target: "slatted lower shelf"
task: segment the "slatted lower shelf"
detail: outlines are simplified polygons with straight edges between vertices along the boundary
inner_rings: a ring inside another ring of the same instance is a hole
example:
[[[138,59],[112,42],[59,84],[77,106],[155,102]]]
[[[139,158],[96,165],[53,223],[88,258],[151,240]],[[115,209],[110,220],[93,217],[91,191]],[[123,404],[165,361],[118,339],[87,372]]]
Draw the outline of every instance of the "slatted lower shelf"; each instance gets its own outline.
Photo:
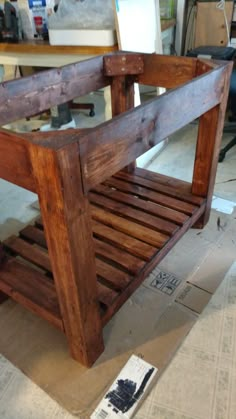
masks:
[[[205,199],[191,195],[191,185],[178,180],[137,168],[133,174],[121,172],[109,179],[90,193],[89,198],[91,206],[92,225],[96,258],[98,296],[103,324],[107,322],[139,285],[146,276],[168,252],[185,232],[196,222],[204,211],[205,205]],[[4,248],[6,252],[6,259],[2,264],[0,272],[0,290],[31,310],[63,330],[63,324],[57,299],[42,221],[38,219],[34,225],[29,225],[20,232],[18,237],[12,236],[4,242]]]

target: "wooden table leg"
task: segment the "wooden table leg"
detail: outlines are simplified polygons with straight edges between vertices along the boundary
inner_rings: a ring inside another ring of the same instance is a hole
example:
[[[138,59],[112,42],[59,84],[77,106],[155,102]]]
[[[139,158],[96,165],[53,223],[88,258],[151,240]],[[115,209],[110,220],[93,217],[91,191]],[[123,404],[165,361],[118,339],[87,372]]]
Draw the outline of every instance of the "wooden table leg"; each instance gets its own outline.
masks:
[[[194,227],[199,228],[203,228],[208,221],[210,216],[212,198],[213,194],[216,174],[221,143],[224,121],[224,117],[227,104],[229,84],[231,71],[229,67],[225,71],[225,81],[223,78],[222,95],[221,103],[202,115],[199,122],[199,126],[197,144],[192,183],[192,193],[206,198],[206,211]]]
[[[101,320],[99,310],[97,291],[95,259],[90,218],[89,202],[83,193],[79,158],[77,144],[73,143],[58,151],[32,145],[31,150],[32,163],[40,204],[54,280],[66,335],[69,343],[71,355],[81,363],[87,366],[91,366],[102,352],[104,348],[103,344]]]

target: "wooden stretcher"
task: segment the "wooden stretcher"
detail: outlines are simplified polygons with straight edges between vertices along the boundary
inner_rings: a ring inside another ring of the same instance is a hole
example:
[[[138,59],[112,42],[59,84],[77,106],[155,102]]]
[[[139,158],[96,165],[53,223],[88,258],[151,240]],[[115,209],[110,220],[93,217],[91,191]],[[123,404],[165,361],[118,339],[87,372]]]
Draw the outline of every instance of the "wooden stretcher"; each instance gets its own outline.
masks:
[[[54,325],[66,334],[72,358],[90,367],[104,350],[102,328],[119,309],[149,273],[173,247],[190,227],[204,227],[209,217],[227,100],[232,63],[208,61],[192,58],[119,52],[36,74],[32,76],[0,84],[0,125],[5,124],[17,119],[31,116],[51,107],[105,87],[111,86],[113,119],[91,129],[19,134],[0,129],[0,177],[38,194],[42,216],[15,236],[10,237],[2,243],[0,270],[0,302],[9,297]],[[199,117],[199,127],[192,184],[135,167],[135,159],[164,139]],[[168,88],[166,93],[134,108],[134,82]]]

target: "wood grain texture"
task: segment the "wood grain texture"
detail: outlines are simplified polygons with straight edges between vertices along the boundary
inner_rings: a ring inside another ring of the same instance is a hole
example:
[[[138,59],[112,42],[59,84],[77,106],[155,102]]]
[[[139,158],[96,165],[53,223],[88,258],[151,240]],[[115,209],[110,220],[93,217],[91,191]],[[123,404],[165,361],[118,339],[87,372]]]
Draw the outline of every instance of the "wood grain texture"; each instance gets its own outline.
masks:
[[[224,71],[222,75],[222,82],[223,80],[221,103],[201,116],[200,120],[194,166],[192,186],[192,193],[207,198],[206,210],[202,218],[195,227],[201,228],[206,224],[209,218],[216,174],[220,149],[223,130],[228,97],[230,79],[233,63],[229,63],[228,67]]]
[[[141,54],[118,54],[108,57],[104,57],[104,74],[107,76],[116,76],[131,75],[135,75],[143,73],[144,69],[144,63]]]
[[[124,249],[124,250],[132,255],[137,257],[145,261],[149,261],[153,256],[156,252],[157,249],[155,247],[143,242],[120,231],[115,230],[107,225],[104,225],[94,220],[92,224],[93,228],[94,235],[100,239],[112,244],[116,246],[120,249]]]
[[[153,54],[143,54],[144,67],[144,71],[142,74],[138,75],[136,79],[138,83],[148,85],[157,86],[155,87],[173,88],[177,87],[193,79],[195,72],[197,59],[188,57],[181,57],[173,56]]]
[[[109,198],[100,194],[90,193],[89,198],[90,202],[112,212],[113,213],[126,218],[128,220],[139,222],[143,226],[147,227],[165,234],[172,235],[176,230],[178,228],[176,224],[168,222],[158,217],[156,217],[142,210],[133,208],[118,201]],[[134,197],[134,201],[136,200]]]
[[[14,258],[9,258],[0,271],[0,290],[17,302],[18,302],[33,312],[51,323],[62,330],[64,330],[63,322],[62,321],[54,285],[43,275],[31,267],[24,264]]]
[[[134,208],[142,209],[148,214],[155,215],[156,218],[160,218],[164,222],[166,219],[166,224],[162,227],[165,229],[164,232],[168,232],[172,231],[175,225],[182,225],[188,218],[188,216],[184,214],[169,208],[161,206],[156,203],[150,201],[149,198],[145,199],[145,196],[139,197],[135,194],[131,193],[126,193],[127,191],[122,192],[114,187],[109,187],[109,180],[107,180],[107,185],[98,185],[95,190],[101,195],[112,197],[113,200],[129,205]]]
[[[31,116],[55,106],[69,101],[75,98],[97,90],[109,85],[109,79],[103,75],[103,56],[68,65],[57,69],[46,70],[24,78],[10,81],[0,84],[0,125],[2,125],[18,119]]]
[[[172,238],[168,241],[164,247],[157,252],[149,263],[145,265],[145,267],[139,275],[135,277],[134,281],[132,281],[122,294],[114,302],[108,309],[104,315],[102,321],[103,319],[103,325],[105,325],[126,301],[140,285],[143,281],[148,275],[173,247],[196,221],[200,218],[203,213],[205,208],[204,201],[203,204],[193,215]]]
[[[152,179],[147,179],[146,177],[136,176],[135,174],[131,175],[120,171],[114,177],[118,179],[121,179],[133,184],[143,186],[151,190],[159,192],[165,194],[163,195],[169,196],[194,205],[201,205],[201,198],[197,196],[192,195],[190,189],[189,192],[183,190],[179,191],[178,187],[174,188],[167,185],[162,185],[156,182]],[[176,180],[177,185],[178,180]],[[182,183],[179,181],[180,185]]]
[[[115,247],[108,243],[94,238],[95,252],[96,256],[99,256],[108,261],[116,265],[129,272],[133,275],[137,274],[141,270],[144,265],[144,261],[130,254],[127,254],[127,252],[116,247]],[[42,230],[31,225],[29,225],[20,231],[20,236],[26,240],[31,243],[35,243],[44,248],[47,249],[47,245],[44,232]]]
[[[84,365],[89,366],[94,362],[103,350],[103,343],[96,280],[96,271],[90,216],[89,204],[87,198],[83,196],[79,160],[77,154],[77,145],[74,144],[56,153],[50,150],[45,151],[42,147],[33,145],[31,149],[31,154],[43,220],[48,248],[56,289],[65,330],[72,356]]]
[[[222,97],[222,92],[224,80],[223,76],[226,64],[209,72],[205,75],[195,79],[190,83],[169,91],[166,93],[132,110],[120,115],[92,130],[79,141],[79,147],[85,192],[97,185],[126,166],[146,151],[173,133],[218,104]]]
[[[34,180],[32,174],[32,170],[29,153],[29,144],[22,136],[6,130],[0,129],[0,178],[1,178],[31,191],[35,193],[35,187]]]
[[[38,247],[32,246],[20,238],[14,235],[4,241],[4,245],[11,251],[17,254],[30,262],[35,264],[37,266],[50,272],[51,270],[51,264],[49,258],[48,253],[47,253]]]
[[[111,83],[111,94],[112,112],[112,116],[114,117],[121,114],[126,111],[134,108],[134,81],[133,77],[129,76],[130,77],[124,76],[119,76],[117,77],[113,77]],[[132,173],[136,166],[136,162],[133,161],[122,170]]]
[[[93,206],[92,205],[91,212],[92,216],[95,220],[113,228],[113,229],[124,233],[132,237],[134,237],[143,242],[151,245],[157,248],[162,247],[163,243],[167,241],[169,237],[164,234],[148,228],[144,226],[133,222],[124,218],[108,212],[103,209]]]
[[[126,182],[122,180],[114,178],[111,178],[107,180],[106,179],[105,184],[115,188],[124,192],[132,194],[141,198],[144,198],[150,201],[163,206],[187,215],[192,215],[193,211],[197,208],[196,206],[171,197],[166,195],[149,189],[145,187],[139,186],[132,183]]]

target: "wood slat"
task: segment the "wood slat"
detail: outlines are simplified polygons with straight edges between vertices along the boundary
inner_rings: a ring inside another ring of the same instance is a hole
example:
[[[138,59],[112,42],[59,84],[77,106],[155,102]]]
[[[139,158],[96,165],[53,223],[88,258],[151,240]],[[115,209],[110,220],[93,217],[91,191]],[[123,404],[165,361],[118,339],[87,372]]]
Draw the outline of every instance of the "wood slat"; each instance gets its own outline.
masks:
[[[46,241],[45,236],[43,231],[33,226],[29,225],[20,231],[20,236],[32,241],[46,248]],[[111,305],[113,301],[117,298],[118,294],[116,291],[109,288],[99,283],[98,284],[98,298],[100,302],[106,305]],[[102,246],[97,246],[100,247],[105,248],[104,252],[100,252],[108,255],[112,250],[114,253],[114,249],[111,245],[109,251],[106,252],[106,244],[102,242]],[[29,250],[29,255],[34,247],[29,245],[27,250]],[[17,252],[16,240],[14,240],[15,247],[13,246],[15,251]],[[134,258],[136,262],[140,262],[143,266],[144,263],[138,259]],[[20,247],[22,244],[19,239]],[[24,242],[24,249],[26,250],[25,244]],[[7,297],[5,295],[3,302]],[[21,248],[21,254],[22,252],[22,246]],[[132,258],[131,254],[129,258]],[[29,260],[29,257],[26,258]],[[37,277],[37,271],[36,274]],[[123,258],[124,260],[124,255]]]
[[[165,227],[167,232],[167,228],[172,229],[175,224],[180,225],[187,221],[189,217],[186,215],[177,211],[164,207],[158,204],[138,197],[128,193],[123,192],[102,184],[103,185],[98,185],[95,189],[95,191],[106,196],[111,197],[119,202],[127,204],[135,208],[143,209],[146,213],[155,215],[157,217],[161,217],[162,220],[168,220]]]
[[[144,267],[144,261],[130,254],[125,251],[115,247],[110,244],[95,238],[94,237],[95,251],[96,254],[105,258],[113,262],[129,272],[134,275],[137,275],[139,271]],[[20,231],[20,236],[37,244],[47,249],[47,246],[44,232],[38,228],[30,225]]]
[[[191,215],[195,211],[197,207],[193,205],[186,203],[171,197],[166,196],[160,193],[151,191],[150,189],[136,185],[114,178],[109,178],[105,183],[105,184],[118,189],[124,192],[128,192],[138,196],[141,198],[145,198],[151,201],[161,205],[165,207],[170,208],[188,215]]]
[[[121,249],[125,250],[133,255],[138,257],[145,261],[149,261],[157,251],[157,248],[134,238],[130,236],[119,231],[114,230],[114,229],[93,220],[92,226],[94,234],[102,240],[106,240],[107,242],[111,243]]]
[[[112,305],[119,295],[119,293],[112,289],[98,282],[97,284],[98,290],[99,301],[106,306],[108,306],[108,307]]]
[[[35,227],[36,226],[29,225],[24,228],[24,229],[20,231],[20,236],[35,243],[44,248],[47,248],[47,245],[45,236],[44,232],[40,229]]]
[[[51,272],[51,264],[49,258],[48,253],[39,248],[40,247],[33,246],[22,239],[14,235],[4,241],[4,244],[7,248],[28,261],[35,264],[37,266]]]
[[[97,258],[96,257],[96,262],[97,274],[106,281],[107,284],[114,289],[120,291],[125,289],[127,285],[131,282],[132,278],[129,274],[120,270]]]
[[[145,213],[144,211],[135,209],[129,206],[114,200],[95,193],[89,193],[89,199],[92,203],[100,206],[107,210],[108,210],[116,214],[131,220],[138,222],[142,225],[165,234],[172,235],[176,230],[178,228],[176,224],[172,224],[165,221],[150,214]]]
[[[165,235],[154,230],[152,230],[139,224],[133,222],[108,212],[98,207],[92,206],[91,211],[92,216],[95,220],[100,222],[118,231],[122,232],[138,239],[148,244],[155,246],[156,248],[160,248],[169,238],[169,236]]]
[[[159,192],[163,194],[194,205],[200,206],[202,202],[202,198],[198,196],[192,194],[190,189],[189,193],[183,191],[183,189],[179,190],[178,186],[174,187],[157,183],[153,179],[144,177],[137,176],[133,174],[131,175],[121,171],[121,172],[117,173],[114,177],[120,179],[125,180],[133,184],[143,186],[151,190]],[[178,182],[181,184],[181,181]]]
[[[163,247],[160,251],[156,253],[150,262],[145,267],[140,275],[136,277],[134,281],[133,280],[125,290],[114,303],[113,305],[109,307],[103,317],[103,325],[105,325],[114,314],[115,311],[116,313],[119,309],[125,302],[129,297],[140,285],[147,276],[157,265],[173,247],[178,241],[185,233],[199,218],[203,213],[205,209],[205,202],[201,207],[197,208],[197,210],[182,227],[177,232]]]
[[[137,176],[152,180],[157,183],[175,188],[177,188],[185,193],[191,193],[191,183],[187,182],[188,181],[181,180],[162,174],[158,173],[138,167],[136,167],[134,173]]]
[[[127,252],[101,240],[94,238],[95,248],[95,254],[101,256],[115,263],[132,274],[133,275],[137,275],[146,263],[142,260],[132,255],[127,253]]]
[[[0,288],[4,293],[8,295],[13,299],[40,316],[47,320],[58,328],[63,329],[63,326],[61,318],[60,311],[55,290],[53,283],[44,277],[45,276],[29,266],[27,266],[18,261],[14,258],[10,258],[0,270]]]

